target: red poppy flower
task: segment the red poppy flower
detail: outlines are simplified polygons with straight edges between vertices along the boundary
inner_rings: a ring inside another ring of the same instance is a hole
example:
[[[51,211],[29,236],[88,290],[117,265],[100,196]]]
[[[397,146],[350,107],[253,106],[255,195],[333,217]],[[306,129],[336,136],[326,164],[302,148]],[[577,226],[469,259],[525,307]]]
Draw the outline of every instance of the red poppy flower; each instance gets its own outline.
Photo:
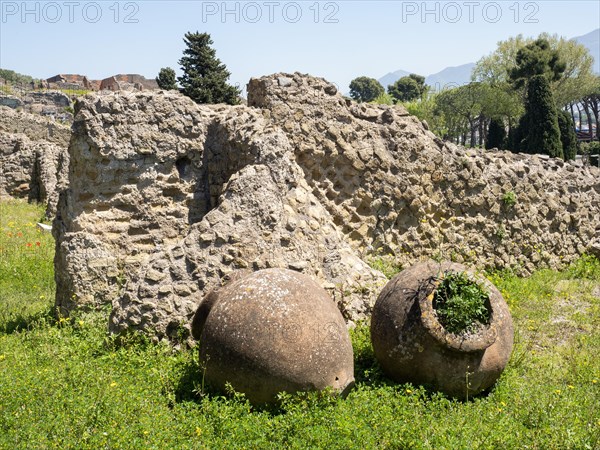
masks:
[[[39,241],[34,244],[39,247],[40,245],[41,247],[41,243]]]
[[[32,247],[32,243],[29,242],[25,245],[28,247]]]

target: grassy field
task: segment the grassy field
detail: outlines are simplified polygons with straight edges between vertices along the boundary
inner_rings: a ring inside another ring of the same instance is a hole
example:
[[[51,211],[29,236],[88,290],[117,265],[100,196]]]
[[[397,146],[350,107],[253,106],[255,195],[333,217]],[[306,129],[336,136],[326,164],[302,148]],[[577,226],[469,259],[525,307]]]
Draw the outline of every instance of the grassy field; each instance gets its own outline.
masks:
[[[583,258],[564,272],[543,270],[524,280],[507,272],[490,276],[508,301],[516,324],[516,343],[510,363],[495,387],[486,395],[464,402],[452,400],[419,386],[391,383],[379,370],[370,347],[368,326],[358,326],[352,333],[355,356],[357,386],[344,401],[317,394],[284,396],[280,407],[269,410],[252,408],[240,395],[223,396],[203,389],[196,350],[176,352],[167,345],[152,345],[142,339],[118,344],[106,331],[106,311],[80,314],[70,320],[53,318],[53,237],[38,231],[34,224],[43,214],[43,209],[15,201],[0,203],[0,449],[88,449],[314,448],[467,449],[600,449],[600,263],[592,258]]]

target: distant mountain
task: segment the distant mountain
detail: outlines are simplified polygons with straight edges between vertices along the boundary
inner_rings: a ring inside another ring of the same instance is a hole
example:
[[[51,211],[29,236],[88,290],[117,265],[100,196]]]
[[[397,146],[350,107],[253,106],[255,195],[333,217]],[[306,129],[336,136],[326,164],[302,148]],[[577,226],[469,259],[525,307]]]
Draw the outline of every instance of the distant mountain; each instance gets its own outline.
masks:
[[[600,74],[600,28],[581,36],[571,39],[578,43],[583,45],[589,50],[590,54],[594,57],[595,61],[593,67],[594,73]]]
[[[427,76],[425,81],[427,85],[431,86],[434,91],[439,91],[445,88],[456,87],[469,83],[471,78],[471,73],[476,63],[468,63],[454,67],[448,67],[437,73]]]
[[[426,84],[430,86],[437,91],[445,87],[457,86],[466,84],[470,81],[471,73],[476,63],[468,63],[462,65],[446,68],[437,73],[426,76]],[[593,66],[594,73],[600,74],[600,28],[581,36],[572,38],[573,40],[585,46],[596,61]],[[412,73],[405,70],[399,70],[389,73],[382,77],[378,80],[382,85],[385,88],[399,79]]]
[[[387,90],[388,85],[392,84],[399,79],[412,73],[404,70],[398,70],[394,72],[391,72],[385,75],[378,80],[385,89]]]
[[[453,67],[448,67],[437,73],[426,76],[425,83],[430,86],[435,90],[439,90],[445,87],[454,87],[465,84],[469,82],[472,70],[475,65],[474,63],[469,63]],[[389,73],[382,77],[378,80],[385,89],[399,79],[412,73],[404,70],[397,70],[397,71]]]

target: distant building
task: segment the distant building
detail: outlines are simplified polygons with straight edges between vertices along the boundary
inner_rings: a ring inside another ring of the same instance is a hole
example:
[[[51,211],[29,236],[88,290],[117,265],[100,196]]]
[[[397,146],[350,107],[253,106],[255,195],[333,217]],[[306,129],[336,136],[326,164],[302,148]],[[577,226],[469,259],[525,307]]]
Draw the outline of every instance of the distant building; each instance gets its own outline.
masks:
[[[96,80],[89,80],[87,76],[75,74],[59,74],[45,80],[49,88],[73,89],[76,90],[80,89],[93,90],[98,90],[99,88],[100,82]]]
[[[73,74],[59,74],[45,80],[49,83],[67,83],[78,84],[83,86],[84,79],[87,79],[87,77],[83,75]]]
[[[45,80],[45,82],[48,88],[63,89],[101,91],[99,90],[122,91],[138,91],[158,89],[158,85],[154,79],[147,79],[143,76],[138,74],[120,74],[109,77],[102,80],[90,80],[87,76],[75,74],[59,74]]]
[[[101,81],[100,86],[100,90],[107,90],[116,91],[125,90],[130,91],[134,90],[139,91],[157,89],[159,88],[155,79],[149,79],[137,74],[119,74],[107,78]]]

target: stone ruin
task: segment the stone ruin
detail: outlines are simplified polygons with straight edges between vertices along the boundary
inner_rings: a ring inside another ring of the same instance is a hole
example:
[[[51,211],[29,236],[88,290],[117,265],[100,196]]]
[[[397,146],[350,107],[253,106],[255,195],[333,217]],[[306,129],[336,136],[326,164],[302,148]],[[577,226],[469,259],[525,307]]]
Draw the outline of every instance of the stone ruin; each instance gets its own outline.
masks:
[[[70,127],[27,112],[19,112],[5,106],[0,106],[0,197],[7,196],[11,197],[22,198],[47,204],[47,215],[53,218],[58,200],[58,191],[65,188],[68,171],[68,154],[67,149],[71,133]]]
[[[6,106],[20,111],[34,114],[44,116],[50,119],[59,121],[70,125],[73,118],[70,109],[72,102],[71,98],[63,92],[50,90],[35,91],[31,90],[24,90],[13,95],[0,92],[0,106]]]
[[[427,257],[441,257],[481,268],[512,268],[525,274],[539,267],[560,267],[600,244],[600,170],[531,155],[465,149],[440,140],[401,106],[358,104],[345,98],[326,80],[295,73],[271,75],[249,81],[247,106],[199,105],[175,92],[160,92],[87,96],[78,102],[69,149],[70,163],[67,189],[61,193],[54,229],[57,245],[55,267],[57,286],[56,304],[65,315],[75,308],[111,305],[110,329],[115,332],[141,328],[158,338],[176,338],[188,332],[190,320],[201,298],[236,269],[287,268],[308,274],[328,290],[348,322],[366,318],[386,278],[367,264],[375,257],[389,258],[405,266]]]

